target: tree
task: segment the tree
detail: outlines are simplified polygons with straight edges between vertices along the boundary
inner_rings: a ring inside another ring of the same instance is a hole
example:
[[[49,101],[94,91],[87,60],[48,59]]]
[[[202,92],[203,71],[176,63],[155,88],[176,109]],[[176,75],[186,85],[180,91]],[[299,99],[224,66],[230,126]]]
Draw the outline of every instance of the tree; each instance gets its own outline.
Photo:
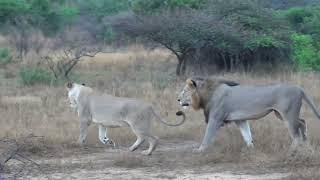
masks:
[[[290,50],[288,33],[290,29],[282,19],[273,15],[273,11],[266,9],[251,1],[240,1],[230,0],[224,1],[214,0],[204,8],[200,9],[181,8],[173,9],[167,9],[150,12],[149,11],[138,14],[115,18],[111,23],[116,30],[132,37],[142,37],[162,45],[173,52],[176,56],[178,60],[177,71],[178,75],[191,71],[194,73],[199,73],[207,71],[212,72],[216,70],[226,70],[231,71],[236,68],[243,67],[247,69],[258,63],[273,65],[284,60],[288,62]]]
[[[73,22],[78,13],[77,9],[73,7],[66,6],[64,1],[40,0],[0,0],[0,24],[1,26],[0,31],[5,34],[9,37],[9,39],[16,47],[19,53],[19,58],[22,59],[26,55],[30,48],[31,35],[40,30],[44,35],[49,36],[53,36],[58,32],[65,26]]]

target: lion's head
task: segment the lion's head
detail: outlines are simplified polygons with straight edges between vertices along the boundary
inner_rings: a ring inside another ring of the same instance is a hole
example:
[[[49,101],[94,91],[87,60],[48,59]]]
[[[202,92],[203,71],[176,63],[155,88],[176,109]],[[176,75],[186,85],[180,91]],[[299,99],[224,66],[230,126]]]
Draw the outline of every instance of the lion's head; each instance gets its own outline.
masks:
[[[199,104],[200,98],[197,91],[197,85],[195,81],[191,79],[187,79],[186,82],[186,84],[180,93],[178,97],[178,101],[181,106],[186,109],[191,105],[195,110],[199,109]]]
[[[235,86],[240,84],[238,83],[233,81],[220,78],[208,77],[207,78],[201,77],[193,77],[186,80],[186,84],[183,89],[180,93],[178,97],[178,101],[181,106],[186,109],[191,106],[194,110],[204,109],[211,97],[213,93],[218,86],[222,84],[226,84],[230,86]]]

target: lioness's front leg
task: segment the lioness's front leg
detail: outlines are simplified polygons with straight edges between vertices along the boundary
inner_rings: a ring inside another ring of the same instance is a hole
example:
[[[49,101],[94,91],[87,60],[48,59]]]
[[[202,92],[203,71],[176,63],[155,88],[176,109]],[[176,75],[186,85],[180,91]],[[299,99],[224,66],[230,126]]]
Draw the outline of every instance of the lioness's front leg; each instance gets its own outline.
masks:
[[[108,136],[108,132],[107,128],[102,125],[99,125],[99,140],[104,144],[109,144],[113,146],[114,148],[115,144]]]
[[[80,117],[80,131],[79,140],[78,140],[81,145],[84,144],[87,136],[88,130],[88,128],[91,123],[91,122],[88,118]]]

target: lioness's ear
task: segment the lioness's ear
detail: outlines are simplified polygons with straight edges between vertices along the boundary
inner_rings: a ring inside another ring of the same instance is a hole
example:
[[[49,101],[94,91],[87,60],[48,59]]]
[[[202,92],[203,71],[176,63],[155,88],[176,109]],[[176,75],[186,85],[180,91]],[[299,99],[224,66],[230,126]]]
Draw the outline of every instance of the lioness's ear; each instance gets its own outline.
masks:
[[[85,83],[82,83],[83,86],[85,86]]]
[[[187,83],[189,87],[194,88],[198,87],[197,86],[197,85],[195,81],[191,79],[187,79],[186,82]]]
[[[70,89],[73,87],[73,83],[72,82],[68,82],[66,85],[67,88]]]

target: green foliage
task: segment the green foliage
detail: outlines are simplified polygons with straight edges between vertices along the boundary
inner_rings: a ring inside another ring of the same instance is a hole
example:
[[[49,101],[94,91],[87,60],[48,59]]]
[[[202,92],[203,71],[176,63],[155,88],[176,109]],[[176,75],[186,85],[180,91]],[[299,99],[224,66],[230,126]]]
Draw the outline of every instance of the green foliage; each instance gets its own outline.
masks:
[[[293,52],[292,57],[298,69],[303,70],[320,70],[320,53],[313,44],[314,44],[312,37],[310,35],[294,34],[291,37],[291,38],[293,42]]]
[[[9,21],[13,21],[16,16],[20,16],[27,12],[30,6],[25,0],[0,0],[0,24]]]
[[[272,10],[263,8],[258,4],[251,0],[223,0],[210,0],[208,4],[203,4],[200,9],[193,9],[188,6],[173,5],[178,8],[170,8],[170,1],[154,1],[142,0],[139,7],[144,8],[139,12],[149,12],[136,14],[139,18],[118,19],[115,23],[115,29],[130,36],[150,39],[166,47],[176,55],[180,62],[188,57],[188,61],[194,61],[193,64],[204,62],[208,64],[215,64],[223,69],[230,69],[243,64],[249,67],[248,63],[265,63],[274,64],[281,59],[289,61],[289,46],[290,42],[289,35],[292,31],[287,23],[280,16],[275,16]],[[185,63],[181,63],[183,67]]]
[[[117,36],[117,34],[112,27],[108,26],[106,26],[104,32],[105,32],[104,35],[104,41],[108,42],[112,42],[116,40]]]
[[[5,48],[0,48],[0,64],[7,64],[11,62],[12,61],[12,57],[10,53],[9,49]]]
[[[77,7],[72,7],[65,6],[61,7],[57,12],[57,16],[58,15],[60,19],[59,19],[62,25],[66,25],[71,24],[76,20],[79,14],[79,9],[75,8]]]
[[[44,33],[49,35],[55,33],[67,24],[72,24],[78,14],[78,8],[74,7],[67,6],[64,1],[44,0],[0,0],[0,20],[1,30],[5,29],[7,25],[15,26],[21,29],[26,29],[30,27],[41,29]]]
[[[53,74],[41,68],[35,67],[24,67],[26,68],[22,68],[19,73],[20,81],[23,85],[27,85],[44,84],[51,84],[54,80]]]
[[[286,43],[285,42],[275,38],[271,36],[267,36],[259,35],[261,36],[254,37],[247,42],[245,43],[245,47],[251,49],[249,50],[253,50],[259,48],[284,48]]]
[[[301,7],[293,8],[286,10],[278,11],[277,14],[278,16],[286,18],[291,25],[297,32],[311,35],[315,38],[316,37],[319,41],[320,39],[320,6],[315,6],[311,7]]]
[[[81,12],[82,12],[87,15],[89,15],[94,18],[98,18],[100,20],[104,17],[109,15],[113,15],[121,11],[129,10],[130,5],[130,1],[126,0],[79,0],[77,4]]]
[[[290,38],[293,42],[292,49],[292,57],[298,69],[303,70],[320,70],[320,43],[319,45],[320,37],[320,6],[308,6],[306,7],[301,7],[291,8],[286,10],[278,11],[278,15],[288,20],[292,27],[297,33],[292,34]]]
[[[312,14],[309,9],[308,9],[301,7],[296,7],[286,10],[280,11],[280,15],[281,15],[288,19],[289,22],[294,25],[297,25],[304,22],[306,18],[307,18],[313,15]]]
[[[104,17],[115,15],[121,12],[126,11],[130,11],[131,1],[125,0],[78,0],[75,4],[81,14],[79,15],[88,18],[86,19],[91,19],[92,23],[92,26],[96,26],[95,27],[91,29],[97,28],[96,29],[100,28],[99,32],[94,33],[96,37],[109,43],[116,40],[117,38],[117,33],[110,26],[106,25],[105,26]]]
[[[184,8],[199,9],[204,6],[207,1],[205,0],[137,0],[133,2],[133,6],[132,8],[135,13],[141,13],[152,12],[161,9],[168,8],[172,9],[177,8]]]

